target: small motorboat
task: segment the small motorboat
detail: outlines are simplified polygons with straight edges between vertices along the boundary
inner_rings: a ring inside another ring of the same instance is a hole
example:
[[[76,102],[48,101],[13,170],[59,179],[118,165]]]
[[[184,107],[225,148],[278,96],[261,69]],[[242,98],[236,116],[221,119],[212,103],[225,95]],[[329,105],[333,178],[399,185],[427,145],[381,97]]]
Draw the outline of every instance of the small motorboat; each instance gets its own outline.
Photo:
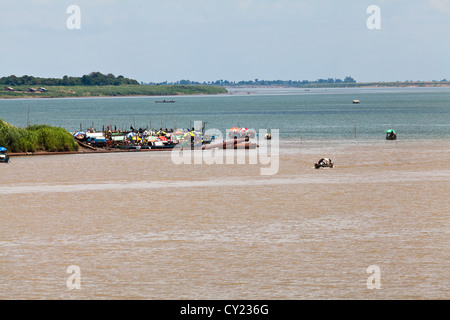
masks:
[[[385,131],[386,136],[386,140],[396,140],[397,136],[397,134],[395,130],[391,129]]]
[[[322,158],[316,163],[314,165],[316,169],[325,168],[333,168],[334,166],[334,165],[331,160],[331,159],[326,158]]]
[[[156,103],[175,103],[175,100],[158,100],[156,101],[154,102]]]
[[[3,147],[0,147],[0,163],[8,163],[9,161],[9,157],[7,149]]]

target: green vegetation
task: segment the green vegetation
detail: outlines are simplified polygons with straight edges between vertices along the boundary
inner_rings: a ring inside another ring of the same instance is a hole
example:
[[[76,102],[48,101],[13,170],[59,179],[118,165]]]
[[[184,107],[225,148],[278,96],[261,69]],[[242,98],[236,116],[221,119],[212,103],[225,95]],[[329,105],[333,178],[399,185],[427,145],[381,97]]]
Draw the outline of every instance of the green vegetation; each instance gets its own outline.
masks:
[[[82,86],[80,85],[89,86],[94,86],[113,85],[117,86],[122,85],[140,85],[136,80],[126,78],[121,75],[116,77],[112,74],[105,75],[99,72],[93,72],[88,75],[84,75],[81,77],[68,77],[66,74],[62,79],[54,78],[42,78],[25,75],[21,77],[18,77],[14,75],[0,78],[0,85],[13,86]]]
[[[64,151],[74,151],[78,150],[78,145],[71,134],[64,129],[47,125],[37,125],[31,126],[25,129],[12,126],[0,119],[0,146],[7,148],[11,152],[15,153],[24,152],[32,152],[47,151],[51,152]]]
[[[6,88],[0,92],[0,98],[49,98],[72,97],[96,97],[119,96],[142,96],[165,95],[183,95],[206,94],[218,94],[227,93],[226,89],[222,87],[205,85],[157,85],[153,86],[147,85],[124,85],[116,86],[112,85],[104,86],[46,86],[43,91],[39,91],[39,88],[32,88],[37,90],[29,93],[30,86],[14,86],[12,92]]]
[[[90,74],[80,77],[46,78],[27,76],[18,77],[13,75],[0,78],[0,98],[52,98],[75,97],[99,97],[122,96],[154,96],[177,95],[222,94],[229,92],[224,87],[270,87],[313,88],[347,88],[370,87],[427,87],[450,86],[450,81],[442,80],[424,81],[368,82],[357,82],[352,76],[347,76],[343,79],[335,78],[318,79],[314,81],[308,80],[263,80],[257,79],[245,81],[234,81],[222,80],[198,82],[189,80],[180,80],[175,82],[145,83],[139,84],[137,80],[126,78],[121,75],[117,77],[112,74],[103,74],[99,72],[91,72]]]
[[[135,96],[140,95],[144,96],[161,95],[182,95],[205,94],[214,94],[227,93],[226,89],[220,86],[195,84],[188,83],[172,85],[141,85],[135,80],[126,78],[121,75],[117,77],[112,74],[103,74],[99,72],[93,72],[88,75],[84,75],[81,77],[71,77],[65,76],[61,79],[53,78],[42,78],[24,75],[20,77],[14,75],[0,78],[0,86],[4,86],[3,90],[0,90],[0,98],[31,98],[88,97],[125,96]]]

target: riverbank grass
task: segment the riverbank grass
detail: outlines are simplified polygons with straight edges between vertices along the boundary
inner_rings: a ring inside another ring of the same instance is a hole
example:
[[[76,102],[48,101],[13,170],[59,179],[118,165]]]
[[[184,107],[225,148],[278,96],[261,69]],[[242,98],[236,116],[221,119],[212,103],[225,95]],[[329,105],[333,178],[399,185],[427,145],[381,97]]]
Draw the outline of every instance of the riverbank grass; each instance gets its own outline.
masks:
[[[0,92],[0,98],[52,98],[75,97],[106,97],[113,96],[156,96],[179,95],[223,94],[228,92],[225,88],[217,86],[205,85],[124,85],[116,86],[112,85],[100,86],[58,86],[32,87],[31,86],[20,86],[5,88]]]
[[[9,152],[16,153],[29,152],[33,153],[41,151],[50,152],[73,151],[78,151],[78,145],[75,141],[73,136],[63,128],[48,126],[50,125],[34,125],[27,128],[23,128],[15,127],[7,123],[0,119],[0,146],[7,148]]]

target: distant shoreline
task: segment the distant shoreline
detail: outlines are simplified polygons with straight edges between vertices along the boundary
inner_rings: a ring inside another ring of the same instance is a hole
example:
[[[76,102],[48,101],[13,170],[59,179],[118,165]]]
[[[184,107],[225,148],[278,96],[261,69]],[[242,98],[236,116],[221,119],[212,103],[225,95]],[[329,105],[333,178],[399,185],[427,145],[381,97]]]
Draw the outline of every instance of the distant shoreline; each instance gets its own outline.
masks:
[[[450,82],[377,82],[373,83],[315,83],[307,84],[300,86],[278,85],[228,85],[223,87],[228,89],[237,88],[286,88],[303,89],[326,88],[431,88],[446,87],[450,87]]]
[[[237,89],[268,88],[317,89],[348,88],[446,88],[450,87],[450,81],[442,81],[436,82],[430,81],[422,82],[418,81],[416,82],[399,82],[335,83],[311,83],[299,86],[279,85],[272,84],[266,85],[225,85],[221,86],[213,85],[132,85],[110,86],[47,86],[45,92],[33,91],[35,92],[28,92],[30,86],[19,86],[10,91],[6,87],[0,91],[0,100],[15,99],[41,99],[64,98],[101,98],[124,97],[152,97],[206,95],[213,95],[232,94],[228,90]]]
[[[133,98],[133,97],[137,98],[141,97],[154,98],[166,97],[171,96],[172,98],[178,96],[186,96],[221,95],[227,95],[231,93],[227,92],[226,93],[204,94],[206,93],[194,94],[189,94],[167,95],[114,95],[106,96],[108,95],[90,96],[33,96],[14,96],[4,97],[0,96],[0,100],[17,100],[24,99],[22,100],[55,99],[76,99],[109,98]]]
[[[21,85],[23,86],[7,87],[0,91],[0,99],[38,99],[61,98],[81,98],[104,97],[150,97],[196,95],[211,95],[224,94],[228,93],[224,87],[208,85],[156,85],[152,86],[148,85],[131,85],[109,86],[48,86],[37,89],[29,86]]]

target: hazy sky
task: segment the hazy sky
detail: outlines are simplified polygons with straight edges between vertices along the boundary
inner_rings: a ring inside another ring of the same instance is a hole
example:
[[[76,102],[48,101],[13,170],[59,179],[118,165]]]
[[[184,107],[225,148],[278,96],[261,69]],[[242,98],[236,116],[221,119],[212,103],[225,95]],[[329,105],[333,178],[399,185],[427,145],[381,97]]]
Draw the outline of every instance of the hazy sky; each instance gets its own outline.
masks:
[[[185,79],[196,81],[211,81],[221,79],[233,81],[258,79],[273,80],[315,80],[319,78],[342,78],[352,76],[358,81],[437,80],[450,79],[450,0],[220,0],[0,0],[0,77],[11,75],[30,75],[44,77],[80,76],[95,71],[128,77],[145,82],[175,81]],[[69,29],[66,22],[71,15],[66,12],[69,5],[77,5],[80,9],[81,29]],[[371,14],[366,11],[370,5],[378,5],[381,11],[380,29],[369,29],[366,23]]]

